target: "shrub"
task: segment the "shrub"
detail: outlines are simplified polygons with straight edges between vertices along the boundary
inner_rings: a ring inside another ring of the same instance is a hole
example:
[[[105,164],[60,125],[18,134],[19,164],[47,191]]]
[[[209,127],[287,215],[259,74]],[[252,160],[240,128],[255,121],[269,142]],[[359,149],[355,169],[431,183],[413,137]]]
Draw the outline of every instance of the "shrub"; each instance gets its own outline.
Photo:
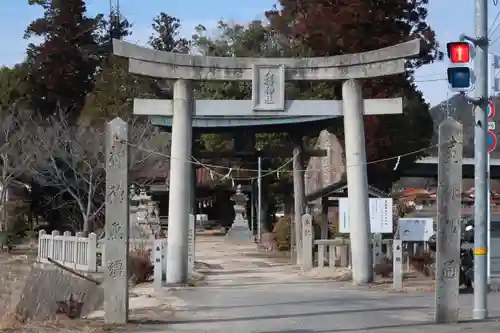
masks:
[[[421,273],[425,276],[430,277],[434,277],[434,271],[433,267],[434,267],[435,260],[432,253],[430,252],[424,252],[419,255],[414,255],[409,258],[410,262],[411,265],[414,271]]]
[[[31,230],[31,222],[29,218],[29,211],[30,207],[29,204],[22,201],[12,201],[5,203],[4,209],[6,209],[7,222],[6,227],[7,232],[12,240],[17,239],[21,239],[25,237],[27,231]]]
[[[154,267],[152,263],[150,258],[151,254],[151,250],[141,249],[135,249],[130,252],[129,260],[130,264],[130,268],[129,279],[132,283],[136,284],[143,283],[148,281],[152,278],[154,271]]]
[[[274,238],[277,246],[280,251],[286,251],[290,249],[291,245],[290,233],[291,231],[291,215],[286,215],[280,218],[279,218],[275,225],[273,229]]]

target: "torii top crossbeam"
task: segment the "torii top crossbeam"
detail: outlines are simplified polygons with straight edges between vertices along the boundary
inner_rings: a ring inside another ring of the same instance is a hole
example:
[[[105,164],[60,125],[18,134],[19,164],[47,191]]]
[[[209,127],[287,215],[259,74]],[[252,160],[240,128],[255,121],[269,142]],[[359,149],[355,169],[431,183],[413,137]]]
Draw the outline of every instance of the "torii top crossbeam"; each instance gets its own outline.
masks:
[[[420,40],[418,39],[377,50],[360,53],[325,57],[301,58],[264,58],[242,57],[217,57],[172,53],[152,49],[115,39],[113,43],[113,51],[115,55],[129,59],[129,73],[159,78],[198,80],[252,80],[254,73],[252,69],[253,65],[262,66],[273,66],[284,65],[286,73],[286,80],[335,80],[376,77],[403,73],[405,69],[405,58],[412,57],[420,53]]]

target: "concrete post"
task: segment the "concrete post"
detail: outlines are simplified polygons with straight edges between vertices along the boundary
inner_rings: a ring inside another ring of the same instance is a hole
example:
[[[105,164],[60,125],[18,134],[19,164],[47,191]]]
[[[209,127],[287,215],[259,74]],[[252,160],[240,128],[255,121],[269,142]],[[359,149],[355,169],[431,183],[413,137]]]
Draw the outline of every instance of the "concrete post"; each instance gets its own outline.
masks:
[[[402,290],[403,286],[403,256],[402,241],[399,239],[394,239],[393,244],[393,289],[398,290]]]
[[[106,149],[106,182],[105,233],[106,237],[103,256],[105,260],[104,265],[104,319],[106,324],[123,324],[127,322],[128,318],[129,297],[128,282],[129,223],[128,182],[128,149],[127,145],[128,127],[126,122],[119,118],[116,118],[107,124]]]
[[[487,201],[486,199],[487,205],[487,226],[486,224],[487,232],[487,250],[488,248],[487,255],[487,278],[488,290],[490,289],[489,287],[491,284],[491,227],[491,179],[490,172],[491,174],[490,168],[491,160],[490,162],[491,156],[489,152],[487,160]]]
[[[196,221],[195,215],[191,214],[189,214],[189,218],[188,239],[188,271],[189,273],[193,273],[195,269],[195,219]]]
[[[476,56],[474,62],[474,72],[477,77],[477,81],[474,88],[475,97],[478,102],[474,110],[475,125],[474,128],[474,148],[475,170],[474,189],[475,187],[474,214],[474,296],[473,319],[481,320],[488,318],[488,306],[487,255],[488,251],[487,228],[487,213],[488,209],[487,194],[487,143],[488,119],[487,115],[488,103],[488,82],[489,78],[488,73],[488,36],[489,32],[488,15],[488,0],[475,0],[475,38],[486,42],[477,44],[476,51]]]
[[[191,163],[192,135],[193,94],[190,81],[180,79],[175,82],[174,87],[174,108],[172,132],[172,139],[170,167],[170,186],[169,190],[168,239],[166,283],[171,285],[182,284],[186,284],[188,277],[188,234],[189,214],[191,202],[190,195],[192,183],[191,179],[192,175]]]
[[[294,258],[292,258],[293,262],[298,265],[302,262],[301,256],[302,252],[302,216],[304,213],[305,199],[304,176],[303,166],[301,152],[301,146],[297,145],[293,150],[293,171],[294,193],[294,217],[291,225],[294,233],[291,238],[293,238],[291,251]]]
[[[258,248],[260,251],[260,244],[262,232],[263,224],[263,218],[262,195],[262,159],[260,155],[258,158],[258,168],[257,191],[257,237],[256,237],[258,244]]]
[[[383,255],[382,250],[382,234],[378,233],[377,234],[373,234],[373,242],[372,247],[373,263],[374,267],[379,264],[381,263],[382,255]]]
[[[313,255],[314,235],[314,231],[312,221],[313,223],[312,215],[308,214],[304,214],[301,219],[302,231],[303,232],[302,239],[302,245],[303,243],[301,258],[301,262],[302,270],[305,271],[311,270],[313,267]]]
[[[196,191],[197,187],[196,170],[196,166],[197,165],[193,164],[190,167],[190,176],[191,174],[190,180],[191,180],[189,196],[189,213],[192,214],[196,215]]]
[[[188,238],[192,236],[192,242],[189,238],[188,245],[188,272],[192,272],[194,269],[195,245],[196,241],[196,231],[198,222],[196,218],[197,214],[197,201],[196,197],[197,189],[197,165],[192,163],[191,168],[191,180],[190,203],[190,208],[189,212],[190,214],[189,221],[190,221],[188,233]],[[191,215],[194,218],[191,222]],[[193,254],[190,257],[189,251]],[[191,257],[192,259],[192,266],[191,263]],[[194,145],[194,138],[193,143]]]
[[[254,206],[255,200],[254,196],[255,190],[254,191],[253,181],[251,185],[250,200],[250,212],[249,227],[252,232],[253,233],[251,234],[255,236],[254,227]]]
[[[329,231],[328,210],[328,197],[323,197],[321,200],[322,211],[320,223],[320,227],[321,239],[328,239],[329,237]],[[326,258],[328,254],[328,247],[326,246],[325,245],[323,254],[325,258]]]
[[[437,204],[438,217],[437,224],[436,281],[436,314],[435,318],[437,323],[447,323],[458,322],[459,298],[460,247],[461,190],[462,176],[462,125],[451,118],[443,122],[439,128],[439,144]]]
[[[363,284],[373,282],[373,264],[371,248],[371,236],[369,214],[369,207],[367,173],[363,115],[364,105],[360,83],[355,80],[347,80],[343,85],[342,91],[344,114],[344,125],[346,161],[346,166],[348,185],[349,219],[352,259],[353,284]]]
[[[164,255],[164,251],[162,241],[162,239],[155,239],[154,244],[154,277],[153,288],[155,292],[161,292],[163,285],[163,261],[165,260]]]

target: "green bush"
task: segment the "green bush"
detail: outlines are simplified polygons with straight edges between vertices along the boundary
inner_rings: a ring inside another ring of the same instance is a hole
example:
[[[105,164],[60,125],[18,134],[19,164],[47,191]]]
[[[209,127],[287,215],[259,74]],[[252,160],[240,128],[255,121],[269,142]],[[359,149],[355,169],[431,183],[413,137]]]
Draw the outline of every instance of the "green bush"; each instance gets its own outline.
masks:
[[[275,225],[273,229],[274,238],[277,246],[280,251],[285,251],[290,250],[291,244],[290,234],[291,230],[291,216],[286,215],[280,218],[279,218]]]
[[[21,201],[12,201],[5,204],[6,214],[7,218],[6,229],[10,239],[21,239],[26,238],[27,232],[31,230],[31,222],[29,218],[29,211],[30,207],[28,203]]]

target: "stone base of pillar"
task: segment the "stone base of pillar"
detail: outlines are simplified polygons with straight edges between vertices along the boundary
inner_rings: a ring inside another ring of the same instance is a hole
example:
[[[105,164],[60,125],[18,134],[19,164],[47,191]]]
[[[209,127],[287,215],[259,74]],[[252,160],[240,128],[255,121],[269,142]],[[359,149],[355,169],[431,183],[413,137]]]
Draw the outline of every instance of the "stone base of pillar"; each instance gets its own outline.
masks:
[[[225,240],[229,241],[233,243],[254,243],[253,234],[253,233],[248,226],[248,222],[247,221],[243,219],[243,224],[237,223],[235,222],[231,227],[225,237]]]

